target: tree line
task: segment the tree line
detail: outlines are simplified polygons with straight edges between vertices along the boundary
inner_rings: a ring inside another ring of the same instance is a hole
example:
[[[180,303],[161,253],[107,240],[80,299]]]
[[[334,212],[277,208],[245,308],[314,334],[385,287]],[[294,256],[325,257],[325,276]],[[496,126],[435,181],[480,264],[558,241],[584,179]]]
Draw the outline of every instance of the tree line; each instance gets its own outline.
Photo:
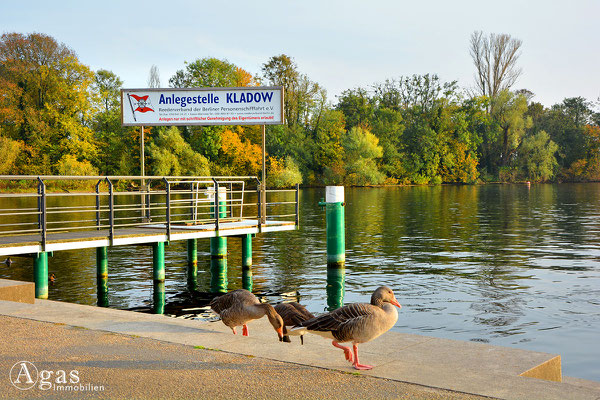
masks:
[[[594,110],[597,104],[580,97],[568,98],[548,108],[534,100],[534,94],[527,90],[512,90],[521,72],[517,63],[522,42],[510,36],[473,32],[469,49],[475,68],[475,86],[461,89],[456,82],[442,82],[436,74],[402,76],[343,91],[334,103],[328,102],[326,90],[300,71],[293,58],[284,54],[271,57],[262,66],[260,73],[253,74],[225,60],[207,57],[187,62],[167,81],[170,88],[279,85],[285,89],[284,125],[267,126],[268,186],[344,184],[348,185],[423,184],[532,181],[600,181],[600,114]],[[120,126],[120,90],[124,82],[115,74],[105,69],[94,71],[81,63],[72,49],[45,34],[4,33],[0,40],[0,174],[138,175],[140,171],[140,128]],[[145,127],[145,162],[148,173],[155,175],[259,175],[261,167],[261,132],[258,126]],[[152,65],[148,79],[148,87],[161,87],[158,68]]]

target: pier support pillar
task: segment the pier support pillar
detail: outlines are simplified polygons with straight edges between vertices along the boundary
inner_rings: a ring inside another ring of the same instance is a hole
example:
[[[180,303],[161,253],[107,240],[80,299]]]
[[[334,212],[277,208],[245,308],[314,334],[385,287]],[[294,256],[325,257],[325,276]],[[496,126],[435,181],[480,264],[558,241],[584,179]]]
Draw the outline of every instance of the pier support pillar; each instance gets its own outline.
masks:
[[[165,264],[164,242],[153,243],[153,310],[155,314],[164,314],[165,296]]]
[[[212,293],[223,293],[227,292],[228,281],[227,278],[227,238],[223,237],[214,237],[210,239],[210,244],[211,258],[210,262],[211,280],[210,288]]]
[[[192,290],[197,290],[197,239],[187,239],[187,257],[188,269],[187,269],[188,287]]]
[[[164,248],[164,242],[153,243],[153,281],[164,282],[165,278],[165,268],[164,255],[165,257]]]
[[[252,279],[252,234],[247,234],[242,236],[242,287],[248,291],[252,291],[253,284]]]
[[[107,247],[97,247],[96,250],[97,283],[97,305],[100,307],[109,307],[108,294],[108,264]]]
[[[345,209],[344,186],[327,186],[325,203],[319,203],[325,206],[326,212],[327,257],[327,285],[328,305],[329,311],[343,306],[345,274]]]
[[[48,252],[40,252],[33,256],[34,277],[35,287],[35,297],[39,299],[48,299]]]

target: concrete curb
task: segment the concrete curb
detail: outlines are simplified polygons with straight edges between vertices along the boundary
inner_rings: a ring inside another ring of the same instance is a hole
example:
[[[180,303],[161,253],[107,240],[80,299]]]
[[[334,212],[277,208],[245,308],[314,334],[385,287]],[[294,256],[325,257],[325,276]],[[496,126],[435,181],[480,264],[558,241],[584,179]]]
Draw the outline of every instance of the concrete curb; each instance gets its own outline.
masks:
[[[600,383],[565,377],[562,383],[520,376],[524,372],[556,358],[556,355],[525,351],[517,349],[393,332],[389,332],[374,341],[358,346],[362,362],[376,365],[373,370],[359,372],[365,375],[424,386],[504,399],[600,399]],[[45,300],[35,300],[35,304],[0,301],[0,314],[10,316],[149,338],[170,342],[302,365],[355,373],[350,364],[345,361],[340,350],[334,348],[329,342],[317,336],[307,335],[304,347],[294,337],[291,344],[278,342],[276,334],[265,319],[252,322],[249,326],[251,337],[234,336],[229,329],[220,322],[209,322],[172,318],[160,315],[145,314],[126,311]]]

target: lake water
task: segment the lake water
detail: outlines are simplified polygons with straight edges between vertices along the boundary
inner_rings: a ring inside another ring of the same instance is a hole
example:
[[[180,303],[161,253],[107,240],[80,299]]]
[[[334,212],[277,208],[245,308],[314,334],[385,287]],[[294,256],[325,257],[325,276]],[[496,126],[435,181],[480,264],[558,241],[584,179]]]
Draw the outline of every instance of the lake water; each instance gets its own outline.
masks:
[[[346,188],[346,266],[343,302],[368,301],[373,290],[383,284],[391,286],[403,307],[394,331],[499,345],[562,354],[563,374],[600,381],[600,184],[561,184],[557,185],[502,185],[369,188]],[[325,230],[325,212],[318,206],[325,189],[302,189],[300,195],[301,228],[297,231],[258,235],[253,241],[253,290],[276,302],[281,300],[280,294],[292,292],[312,311],[324,312],[328,305]],[[150,247],[132,246],[109,249],[109,300],[111,307],[127,309],[152,306],[152,251]],[[49,299],[94,305],[96,301],[95,250],[57,252],[49,261],[49,270],[57,276],[56,283],[49,288]],[[186,253],[185,242],[173,242],[166,249],[166,305],[187,294]],[[241,239],[229,238],[228,290],[242,287]],[[209,241],[199,240],[198,291],[210,292]],[[0,263],[0,278],[33,280],[31,259],[16,258],[11,268]]]

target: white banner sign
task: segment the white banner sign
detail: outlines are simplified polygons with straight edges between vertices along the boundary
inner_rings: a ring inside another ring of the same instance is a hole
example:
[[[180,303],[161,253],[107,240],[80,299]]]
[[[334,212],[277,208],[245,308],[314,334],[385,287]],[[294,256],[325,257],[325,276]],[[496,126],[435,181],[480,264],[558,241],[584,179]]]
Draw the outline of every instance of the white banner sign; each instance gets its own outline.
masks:
[[[271,125],[284,123],[283,110],[284,95],[282,87],[241,87],[237,88],[151,89],[121,89],[121,118],[123,126],[219,125]]]

